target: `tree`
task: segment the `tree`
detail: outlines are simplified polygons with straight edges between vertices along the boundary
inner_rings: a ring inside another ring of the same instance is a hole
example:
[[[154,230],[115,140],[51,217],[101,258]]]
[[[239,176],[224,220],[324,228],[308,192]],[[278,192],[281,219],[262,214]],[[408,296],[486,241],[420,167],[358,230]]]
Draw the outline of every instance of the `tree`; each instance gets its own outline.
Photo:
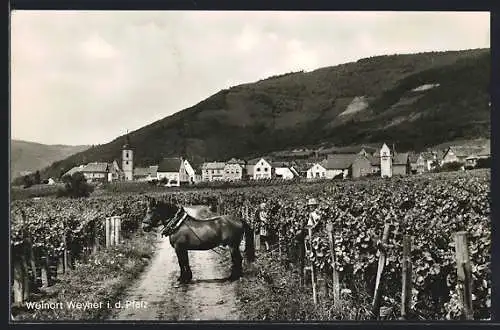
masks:
[[[41,182],[40,173],[38,170],[35,172],[34,179],[34,184],[40,184]]]
[[[30,175],[25,175],[23,179],[24,186],[22,187],[27,188],[28,188],[32,186],[33,185],[33,181]]]
[[[87,183],[84,175],[80,172],[77,172],[70,176],[67,175],[62,178],[65,185],[66,186],[58,191],[58,197],[69,197],[73,198],[84,197],[88,197],[93,190],[93,186]]]

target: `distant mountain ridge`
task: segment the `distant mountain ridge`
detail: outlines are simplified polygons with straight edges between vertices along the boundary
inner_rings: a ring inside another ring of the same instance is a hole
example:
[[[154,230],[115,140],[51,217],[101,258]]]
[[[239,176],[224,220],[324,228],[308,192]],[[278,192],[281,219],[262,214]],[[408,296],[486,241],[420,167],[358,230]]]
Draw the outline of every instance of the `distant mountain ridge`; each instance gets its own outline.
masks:
[[[91,146],[49,145],[13,139],[11,142],[11,162],[11,180],[13,180],[24,172],[34,172],[37,170],[41,170],[49,166],[54,162],[64,159],[74,154],[86,150]]]
[[[490,138],[489,86],[491,59],[489,48],[472,50],[379,56],[308,72],[289,73],[223,90],[193,106],[130,133],[136,166],[157,165],[163,157],[183,155],[195,163],[212,160],[226,160],[234,157],[247,159],[275,151],[306,147],[311,148],[321,145],[343,146],[386,143],[395,144],[397,150],[421,150],[444,142],[462,139]],[[110,161],[120,159],[123,135],[109,143],[91,148],[55,163],[44,171],[45,175],[57,176],[76,165],[92,161]]]

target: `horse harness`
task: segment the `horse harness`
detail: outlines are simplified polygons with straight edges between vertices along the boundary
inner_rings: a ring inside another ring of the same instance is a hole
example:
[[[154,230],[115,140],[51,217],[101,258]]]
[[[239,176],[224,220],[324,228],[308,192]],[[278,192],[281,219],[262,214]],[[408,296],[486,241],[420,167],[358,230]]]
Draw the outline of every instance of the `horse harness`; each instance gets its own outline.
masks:
[[[184,210],[184,214],[179,218],[178,219],[179,215],[183,210],[180,206],[178,210],[172,219],[165,226],[162,231],[162,236],[169,236],[175,232],[180,226],[184,221],[188,215]]]
[[[172,219],[165,226],[162,230],[161,233],[162,236],[169,236],[175,233],[177,230],[182,224],[189,214],[181,207],[180,206],[178,210]],[[196,233],[190,226],[186,224],[186,225],[197,238],[201,241],[200,237],[196,234]],[[220,255],[223,255],[217,251],[213,249],[210,250]],[[185,213],[179,218],[178,217],[181,212]]]

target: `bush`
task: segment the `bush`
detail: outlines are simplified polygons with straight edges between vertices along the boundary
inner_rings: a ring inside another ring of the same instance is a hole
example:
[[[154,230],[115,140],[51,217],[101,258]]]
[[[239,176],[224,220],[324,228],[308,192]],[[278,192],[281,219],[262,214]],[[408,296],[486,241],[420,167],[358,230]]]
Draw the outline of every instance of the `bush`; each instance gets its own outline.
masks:
[[[85,178],[83,174],[78,172],[70,176],[64,176],[62,179],[65,185],[64,189],[58,189],[58,197],[69,197],[74,198],[83,197],[87,197],[93,192],[94,188],[93,186],[87,183]]]
[[[460,170],[463,166],[463,164],[459,162],[453,162],[449,163],[445,163],[439,168],[439,172],[445,172],[456,171]]]
[[[33,181],[31,177],[32,176],[27,175],[25,177],[24,175],[23,182],[23,188],[28,188],[32,186],[33,186]]]
[[[491,157],[487,157],[489,158],[482,158],[478,159],[476,163],[476,167],[474,168],[491,168]]]

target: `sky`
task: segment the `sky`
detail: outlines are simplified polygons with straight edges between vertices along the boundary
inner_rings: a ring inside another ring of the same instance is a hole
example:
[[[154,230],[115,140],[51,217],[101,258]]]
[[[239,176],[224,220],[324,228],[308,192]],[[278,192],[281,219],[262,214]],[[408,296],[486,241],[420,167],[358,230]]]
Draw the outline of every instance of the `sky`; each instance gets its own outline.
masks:
[[[196,104],[222,89],[262,79],[272,75],[336,65],[376,55],[484,48],[490,47],[490,13],[484,12],[282,12],[124,11],[13,11],[11,18],[11,138],[48,144],[86,145],[107,143],[129,131],[133,131]]]

